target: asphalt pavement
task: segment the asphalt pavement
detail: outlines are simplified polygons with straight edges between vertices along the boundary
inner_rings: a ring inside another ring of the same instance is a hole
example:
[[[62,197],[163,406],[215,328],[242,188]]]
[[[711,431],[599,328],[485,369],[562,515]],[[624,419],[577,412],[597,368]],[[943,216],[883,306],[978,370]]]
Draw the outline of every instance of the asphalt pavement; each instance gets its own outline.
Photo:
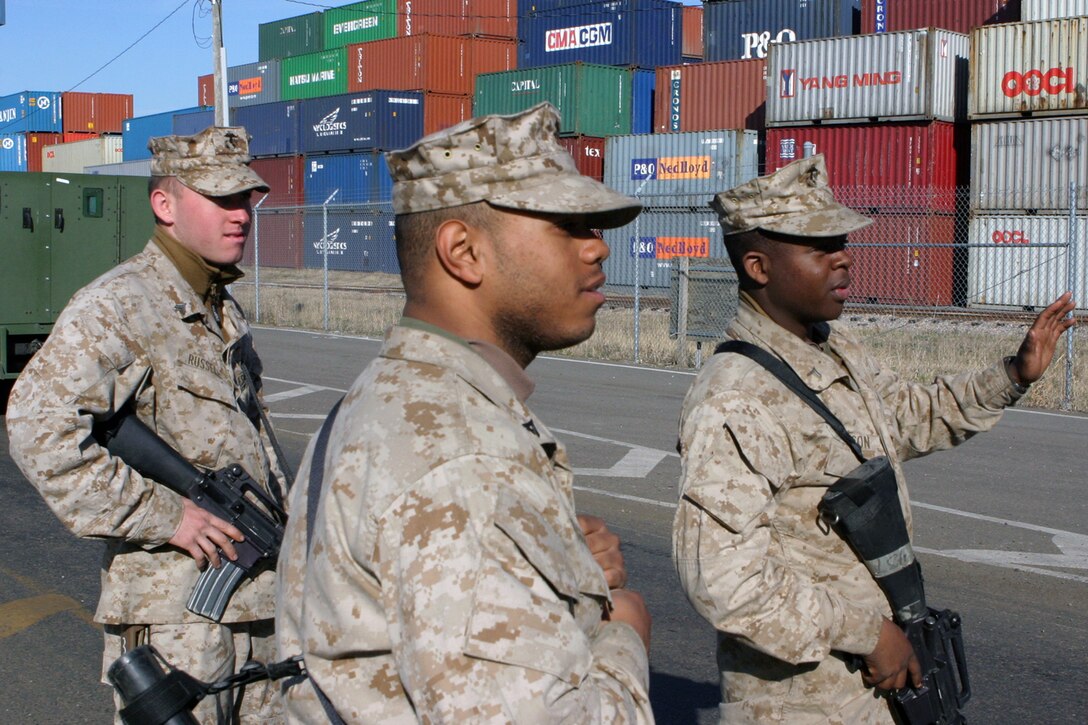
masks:
[[[915,517],[915,542],[926,576],[928,598],[934,606],[955,608],[963,615],[973,696],[967,712],[972,723],[1088,723],[1088,615],[1088,498],[1085,494],[1083,446],[1088,439],[1088,417],[1013,409],[993,432],[978,436],[961,447],[907,464]],[[718,692],[713,630],[697,616],[680,591],[670,559],[670,533],[680,467],[675,450],[677,416],[692,374],[543,357],[528,368],[538,387],[529,402],[534,410],[567,444],[576,468],[578,510],[602,516],[623,539],[632,587],[645,593],[653,617],[652,694],[659,723],[716,723]],[[60,525],[8,458],[6,434],[0,439],[0,644],[0,723],[105,723],[111,720],[110,691],[99,683],[102,636],[91,618],[97,598],[101,543],[77,540]],[[294,465],[329,408],[378,350],[377,341],[275,329],[257,329],[254,336],[265,363],[266,392],[281,442]]]

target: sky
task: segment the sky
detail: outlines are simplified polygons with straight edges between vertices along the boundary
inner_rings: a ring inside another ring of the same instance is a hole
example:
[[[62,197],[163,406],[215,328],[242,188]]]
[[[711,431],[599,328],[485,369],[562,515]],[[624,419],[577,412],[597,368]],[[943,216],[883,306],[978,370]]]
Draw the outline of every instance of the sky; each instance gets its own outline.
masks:
[[[0,27],[0,97],[22,91],[78,91],[133,94],[135,114],[139,116],[197,105],[197,77],[212,72],[210,0],[6,0],[6,25]],[[229,66],[258,61],[258,24],[347,4],[351,0],[222,0],[223,37]],[[107,67],[85,81],[95,70],[108,63]],[[122,52],[148,32],[152,31],[126,52]],[[685,0],[685,4],[698,4],[698,0]]]

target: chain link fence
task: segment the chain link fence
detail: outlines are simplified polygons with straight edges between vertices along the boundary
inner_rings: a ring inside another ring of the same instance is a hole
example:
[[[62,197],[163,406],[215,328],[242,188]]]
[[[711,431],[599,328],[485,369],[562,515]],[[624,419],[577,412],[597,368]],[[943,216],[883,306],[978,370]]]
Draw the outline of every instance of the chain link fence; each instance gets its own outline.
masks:
[[[935,189],[902,187],[835,188],[838,200],[875,220],[849,238],[852,257],[850,298],[843,317],[887,364],[918,380],[987,363],[1014,350],[1034,315],[1066,290],[1073,290],[1080,314],[1088,305],[1085,267],[1088,223],[1083,186],[1060,190]],[[628,226],[603,232],[611,251],[606,263],[608,302],[598,315],[598,329],[592,339],[562,354],[664,367],[693,368],[702,365],[736,310],[737,279],[726,253],[718,221],[704,196],[643,195],[644,212]],[[395,251],[392,208],[386,203],[335,203],[335,198],[322,205],[257,208],[244,264],[248,275],[233,288],[253,321],[264,324],[377,336],[397,320],[404,302]],[[1045,382],[1047,389],[1031,398],[1035,404],[1068,409],[1088,406],[1088,389],[1078,395],[1077,338],[1069,334]],[[1045,209],[1021,206],[1032,200],[1045,200]]]

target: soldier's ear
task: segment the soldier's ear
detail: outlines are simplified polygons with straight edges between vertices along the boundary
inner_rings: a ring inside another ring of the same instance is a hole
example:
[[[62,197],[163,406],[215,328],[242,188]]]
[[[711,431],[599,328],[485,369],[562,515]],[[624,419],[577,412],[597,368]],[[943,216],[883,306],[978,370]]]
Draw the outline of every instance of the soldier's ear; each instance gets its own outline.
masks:
[[[448,275],[469,286],[478,286],[483,277],[481,246],[483,241],[481,232],[464,221],[452,219],[442,223],[435,232],[435,250],[438,261]]]
[[[174,222],[176,202],[174,196],[163,186],[150,191],[149,200],[153,214],[157,221],[171,226]]]
[[[770,278],[770,272],[771,262],[770,257],[766,252],[759,250],[752,249],[745,252],[741,259],[743,269],[748,278],[759,287],[765,286]]]

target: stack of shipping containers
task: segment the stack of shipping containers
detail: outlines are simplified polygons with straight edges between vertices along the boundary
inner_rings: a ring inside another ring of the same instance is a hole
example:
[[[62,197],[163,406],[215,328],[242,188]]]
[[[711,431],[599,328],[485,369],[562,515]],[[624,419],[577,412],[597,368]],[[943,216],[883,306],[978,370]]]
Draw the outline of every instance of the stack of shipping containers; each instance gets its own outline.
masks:
[[[766,169],[769,173],[801,157],[824,152],[832,185],[840,199],[874,217],[875,223],[851,236],[857,270],[851,296],[860,301],[885,304],[910,303],[949,305],[962,298],[963,281],[956,277],[956,251],[951,247],[956,241],[956,187],[965,181],[966,144],[962,131],[966,112],[968,37],[964,34],[929,28],[771,45],[768,60]]]
[[[972,81],[970,103],[972,158],[970,240],[972,244],[968,277],[968,300],[971,305],[1039,309],[1070,287],[1078,303],[1088,298],[1085,271],[1088,231],[1088,107],[1082,74],[1088,64],[1088,2],[1058,0],[1038,1],[1024,0],[1021,10],[1024,22],[976,28],[972,33]],[[1076,211],[1073,249],[1062,246],[1069,237],[1071,203]]]
[[[120,140],[110,135],[120,134],[123,120],[132,114],[132,95],[76,92],[23,91],[0,98],[0,171],[48,171],[83,172],[83,162],[104,163],[118,159]],[[73,148],[65,148],[70,144],[79,144]]]

